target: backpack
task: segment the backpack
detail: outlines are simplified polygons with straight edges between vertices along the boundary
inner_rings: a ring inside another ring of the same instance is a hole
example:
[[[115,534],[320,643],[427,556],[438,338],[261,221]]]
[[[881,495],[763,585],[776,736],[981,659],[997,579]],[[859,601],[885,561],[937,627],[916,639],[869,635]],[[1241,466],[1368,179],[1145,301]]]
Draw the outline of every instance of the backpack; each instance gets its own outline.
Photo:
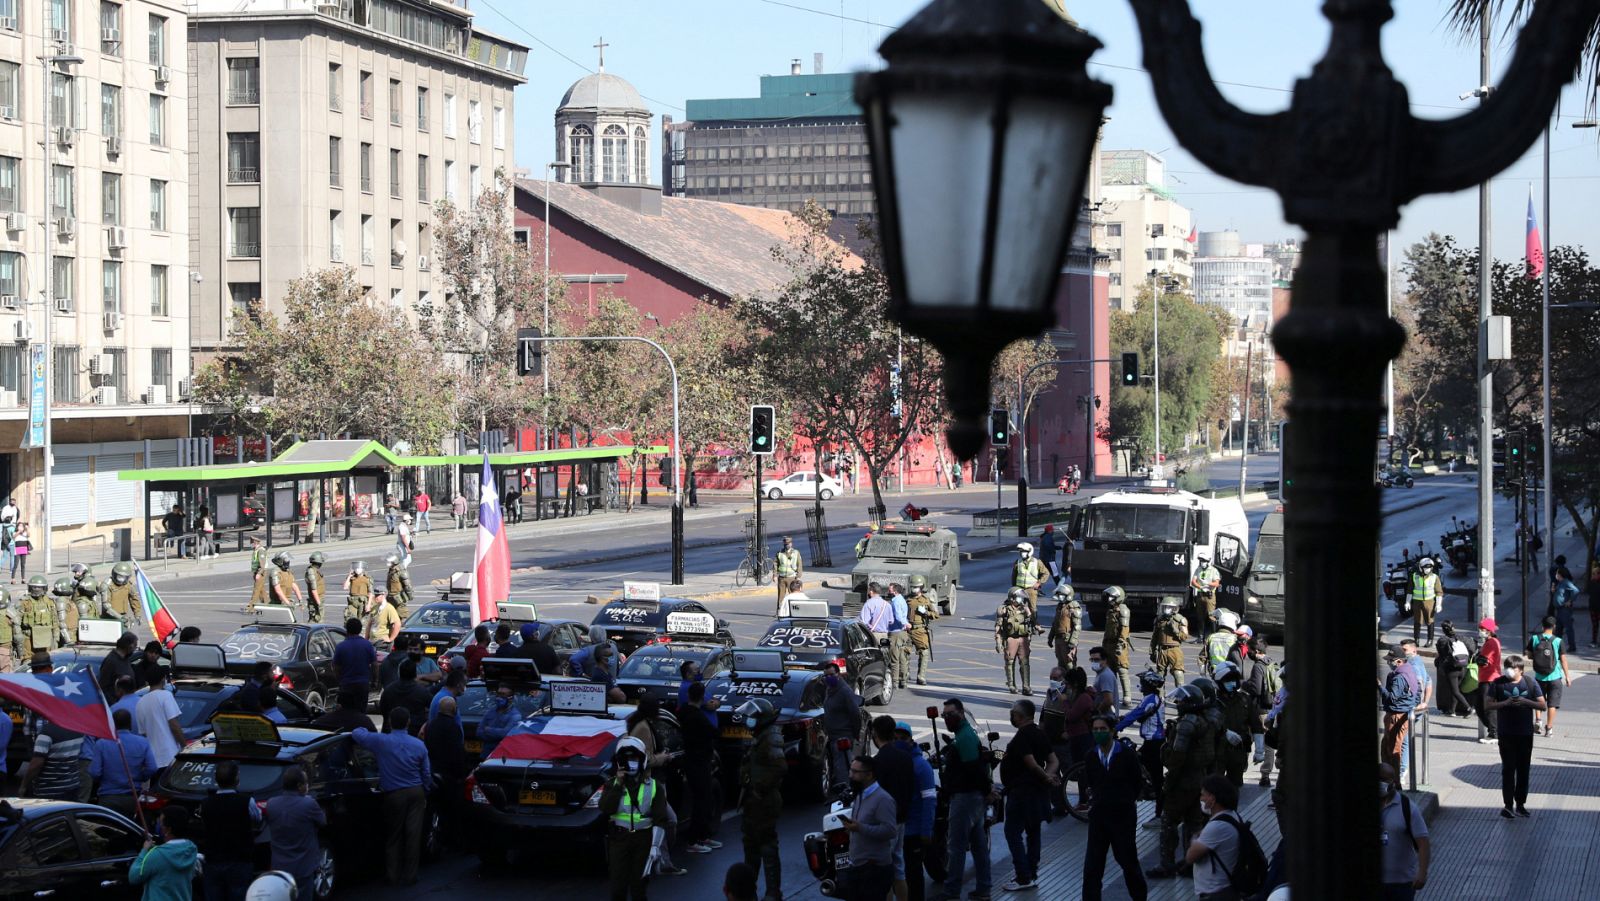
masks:
[[[1542,677],[1551,675],[1556,667],[1555,640],[1553,636],[1536,635],[1530,640],[1529,649],[1534,671],[1537,675]]]
[[[1467,665],[1470,656],[1467,645],[1463,641],[1459,640],[1452,641],[1450,648],[1451,654],[1457,666],[1463,667]]]
[[[1265,696],[1262,700],[1264,706],[1270,707],[1271,701],[1275,699],[1282,685],[1278,664],[1269,660],[1264,662],[1264,680]]]
[[[1402,792],[1400,792],[1400,799],[1406,832],[1414,851],[1419,850],[1418,841],[1413,831],[1412,820],[1412,806],[1407,796]]]
[[[1234,816],[1221,818],[1236,828],[1239,840],[1239,850],[1234,869],[1230,870],[1213,850],[1208,853],[1216,865],[1222,869],[1232,888],[1241,895],[1250,896],[1260,891],[1266,883],[1268,860],[1261,846],[1251,830],[1249,823],[1238,818],[1237,811]]]

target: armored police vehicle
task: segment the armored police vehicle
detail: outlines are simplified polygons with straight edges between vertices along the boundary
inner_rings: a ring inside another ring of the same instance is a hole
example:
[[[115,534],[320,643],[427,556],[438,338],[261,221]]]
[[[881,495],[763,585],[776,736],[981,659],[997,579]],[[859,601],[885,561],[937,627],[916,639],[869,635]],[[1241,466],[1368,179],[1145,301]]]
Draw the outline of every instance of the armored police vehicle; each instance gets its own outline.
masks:
[[[1244,621],[1273,641],[1281,641],[1284,634],[1286,610],[1285,596],[1287,583],[1284,540],[1284,515],[1281,510],[1267,515],[1260,528],[1242,588],[1231,585],[1228,572],[1223,572],[1224,589],[1228,592],[1242,589],[1243,607],[1230,603],[1224,604],[1219,597],[1219,604],[1237,610],[1242,609]]]
[[[955,614],[960,576],[960,562],[957,537],[951,530],[927,524],[885,523],[869,540],[864,553],[852,571],[850,589],[845,595],[844,608],[846,615],[853,615],[866,600],[868,583],[877,582],[886,586],[893,581],[909,588],[909,577],[920,575],[926,578],[928,590],[937,594],[942,615]]]
[[[1120,585],[1126,593],[1126,602],[1136,621],[1153,622],[1158,602],[1169,598],[1181,606],[1188,602],[1190,581],[1199,568],[1199,557],[1208,557],[1220,572],[1241,571],[1248,547],[1248,524],[1242,504],[1237,498],[1204,498],[1190,492],[1168,487],[1123,488],[1090,499],[1075,508],[1068,534],[1081,543],[1073,558],[1073,584],[1095,622],[1103,622],[1104,604],[1100,592],[1110,585]],[[1224,597],[1219,594],[1218,605],[1227,606]]]

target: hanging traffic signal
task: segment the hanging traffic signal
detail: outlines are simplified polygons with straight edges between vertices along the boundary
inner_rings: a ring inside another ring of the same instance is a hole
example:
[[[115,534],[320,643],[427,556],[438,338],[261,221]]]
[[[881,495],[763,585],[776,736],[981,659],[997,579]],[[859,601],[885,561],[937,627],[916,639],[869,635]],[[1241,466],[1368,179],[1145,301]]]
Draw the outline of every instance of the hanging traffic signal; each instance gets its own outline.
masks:
[[[775,441],[775,416],[774,407],[770,405],[752,405],[750,419],[749,452],[753,454],[772,454]]]
[[[1139,382],[1139,375],[1138,354],[1133,352],[1122,353],[1122,385],[1127,386],[1137,386]]]
[[[519,376],[542,376],[544,347],[541,329],[534,327],[518,328],[517,339],[516,369]]]
[[[1005,447],[1010,445],[1010,431],[1009,410],[1001,408],[991,411],[991,426],[990,435],[991,443],[996,447]]]

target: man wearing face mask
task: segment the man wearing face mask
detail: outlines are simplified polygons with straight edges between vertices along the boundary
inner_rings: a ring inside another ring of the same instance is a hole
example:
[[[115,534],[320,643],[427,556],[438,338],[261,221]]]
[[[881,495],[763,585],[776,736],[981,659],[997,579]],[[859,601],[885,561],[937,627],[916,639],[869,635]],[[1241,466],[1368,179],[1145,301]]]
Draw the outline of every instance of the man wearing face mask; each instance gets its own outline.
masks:
[[[521,720],[521,713],[513,703],[514,694],[513,687],[503,683],[498,686],[477,729],[477,736],[482,742],[481,758],[487,759],[503,738]]]
[[[1503,808],[1499,816],[1509,819],[1515,816],[1530,817],[1526,806],[1534,732],[1535,712],[1547,709],[1547,703],[1537,680],[1525,673],[1526,661],[1521,655],[1512,654],[1505,657],[1502,675],[1488,687],[1485,703],[1487,711],[1496,714],[1499,750],[1502,766],[1502,792]]]
[[[667,794],[648,773],[646,749],[639,739],[630,736],[620,739],[613,756],[616,772],[603,788],[598,807],[608,820],[607,832],[609,877],[611,896],[614,901],[643,901],[646,897],[646,866],[649,861],[655,826],[667,824]]]
[[[1234,786],[1242,786],[1244,773],[1248,765],[1250,750],[1248,739],[1255,710],[1255,703],[1252,697],[1242,689],[1242,679],[1238,669],[1231,663],[1224,663],[1218,668],[1216,681],[1219,691],[1219,704],[1223,714],[1224,728],[1224,742],[1220,747],[1223,756],[1221,770]]]
[[[1084,861],[1082,895],[1084,901],[1099,901],[1102,895],[1106,852],[1110,850],[1124,874],[1132,901],[1145,901],[1148,889],[1139,865],[1136,833],[1137,805],[1142,789],[1140,765],[1131,746],[1114,738],[1117,727],[1112,717],[1102,714],[1093,719],[1091,732],[1095,746],[1085,764],[1088,783],[1095,801],[1088,818],[1089,835]],[[1161,685],[1157,681],[1155,694],[1158,698]]]
[[[1034,556],[1034,548],[1030,542],[1021,542],[1016,545],[1019,555],[1012,569],[1013,587],[1022,591],[1031,620],[1036,619],[1038,591],[1040,585],[1050,574],[1044,563]]]
[[[952,899],[960,897],[965,875],[965,860],[969,849],[973,857],[975,872],[975,889],[970,898],[989,899],[991,884],[991,864],[987,834],[986,809],[993,795],[992,776],[980,743],[960,699],[951,697],[943,705],[943,722],[954,735],[944,748],[945,759],[943,765],[944,785],[949,793],[947,867],[944,896]]]
[[[1039,726],[1034,723],[1034,703],[1025,699],[1013,703],[1010,712],[1010,722],[1017,731],[1008,745],[1000,767],[1001,782],[1005,789],[1005,835],[1016,870],[1015,878],[1003,887],[1007,892],[1022,891],[1034,888],[1040,856],[1040,832],[1049,790],[1061,781],[1058,774],[1059,762]]]
[[[752,868],[766,868],[766,901],[781,901],[781,864],[779,855],[777,827],[783,808],[782,787],[788,770],[782,737],[775,723],[778,714],[770,702],[763,698],[755,698],[742,703],[734,712],[734,720],[752,731],[752,741],[741,764],[740,782],[743,791],[742,828],[745,863]]]
[[[852,756],[861,733],[860,698],[843,679],[837,665],[831,662],[825,665],[824,673],[823,725],[826,733],[830,758],[830,784],[837,786],[845,784]],[[848,740],[849,747],[840,749],[840,740]]]
[[[897,834],[895,801],[878,783],[876,777],[876,759],[862,755],[850,763],[850,781],[855,794],[850,816],[842,821],[850,837],[849,847],[851,866],[841,874],[840,883],[841,897],[849,901],[882,901],[889,892],[895,876],[891,850]]]

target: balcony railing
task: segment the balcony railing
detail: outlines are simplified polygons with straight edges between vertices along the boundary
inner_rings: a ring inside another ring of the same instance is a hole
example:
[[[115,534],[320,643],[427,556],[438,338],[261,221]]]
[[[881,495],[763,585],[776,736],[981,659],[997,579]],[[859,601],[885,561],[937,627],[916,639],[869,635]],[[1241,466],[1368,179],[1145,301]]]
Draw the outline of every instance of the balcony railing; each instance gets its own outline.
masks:
[[[241,167],[229,167],[228,179],[229,183],[240,184],[259,183],[259,169],[255,167]]]
[[[259,105],[259,89],[254,87],[248,88],[230,88],[228,94],[228,105]]]
[[[235,241],[231,245],[231,249],[230,256],[238,258],[260,258],[260,247],[259,243],[251,243]]]

